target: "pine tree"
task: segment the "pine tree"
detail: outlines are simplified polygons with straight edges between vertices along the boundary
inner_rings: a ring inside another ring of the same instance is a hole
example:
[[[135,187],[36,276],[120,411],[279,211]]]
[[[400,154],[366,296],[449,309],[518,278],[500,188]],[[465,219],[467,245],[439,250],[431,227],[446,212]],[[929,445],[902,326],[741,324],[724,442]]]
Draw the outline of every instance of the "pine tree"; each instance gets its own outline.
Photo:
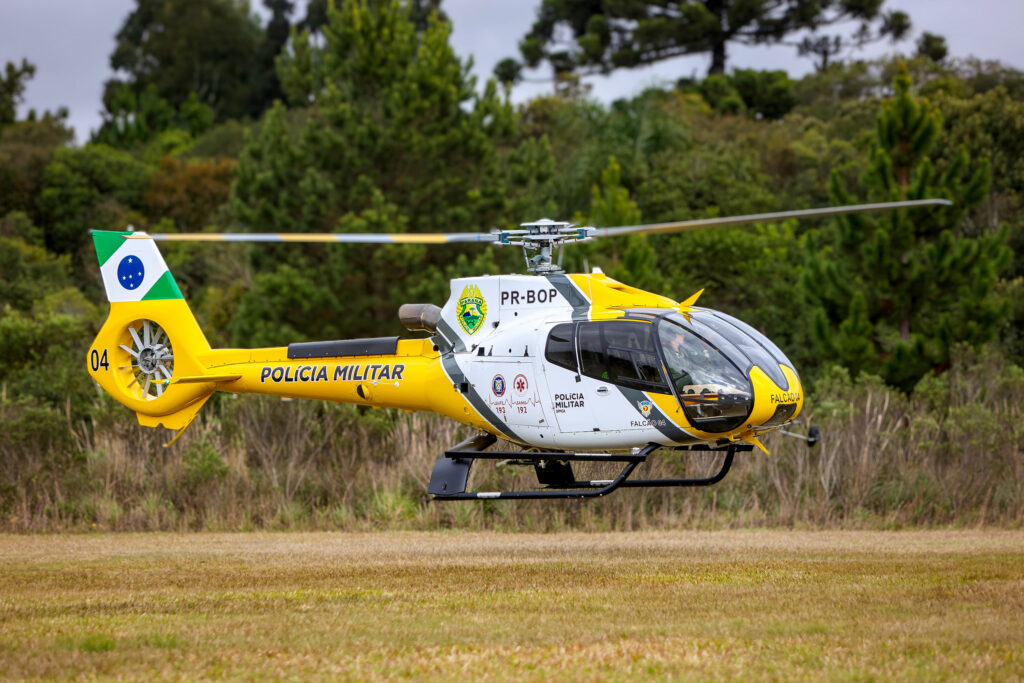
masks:
[[[233,0],[135,0],[135,6],[116,35],[117,44],[110,58],[110,65],[119,75],[106,83],[105,105],[111,97],[111,91],[126,85],[139,97],[152,85],[158,96],[177,109],[195,93],[201,102],[211,108],[218,120],[257,114],[262,111],[262,102],[253,92],[254,71],[260,66],[257,50],[264,33],[246,3]]]
[[[277,63],[290,108],[277,102],[248,142],[237,163],[231,202],[236,216],[247,230],[274,232],[446,232],[487,230],[505,219],[510,197],[498,147],[513,140],[515,113],[492,81],[478,94],[468,64],[458,59],[449,43],[451,25],[434,12],[420,31],[413,10],[425,4],[394,1],[346,0],[328,8],[321,41],[314,41],[308,32],[294,32],[290,47]],[[443,276],[458,267],[458,246],[427,249],[421,245],[336,245],[328,248],[261,250],[254,256],[262,270],[277,267],[276,278],[305,279],[308,291],[321,291],[318,301],[331,302],[326,292],[338,293],[339,310],[309,321],[310,336],[378,334],[399,330],[392,312],[407,300],[443,301],[448,286]],[[544,145],[520,165],[527,177],[542,169],[551,149]],[[239,344],[250,327],[245,319],[234,327]],[[245,300],[243,318],[259,308]],[[514,262],[518,255],[508,250],[498,257]],[[269,276],[258,279],[257,287],[274,285]],[[282,273],[282,260],[295,269]],[[480,247],[472,247],[474,257],[482,254]]]
[[[950,207],[904,210],[879,215],[857,214],[838,218],[827,230],[810,234],[807,243],[814,251],[803,275],[804,290],[813,307],[813,336],[821,359],[840,362],[854,372],[866,371],[881,373],[889,383],[909,391],[926,372],[948,368],[951,347],[957,343],[982,344],[994,338],[1007,308],[995,290],[998,274],[1011,259],[1003,231],[972,238],[959,229],[967,213],[987,196],[990,178],[989,162],[983,161],[972,171],[967,151],[961,147],[946,168],[937,171],[928,156],[942,126],[941,112],[927,101],[912,95],[910,75],[904,65],[894,79],[894,95],[882,104],[865,184],[870,202],[938,197],[953,201]],[[836,205],[854,203],[861,199],[850,195],[834,172],[829,189]]]
[[[529,33],[522,38],[519,46],[525,65],[534,68],[547,61],[555,74],[608,72],[617,68],[632,68],[690,54],[711,54],[709,74],[725,74],[729,44],[763,45],[775,43],[792,44],[792,34],[807,30],[816,31],[831,25],[859,21],[858,30],[850,37],[812,37],[800,45],[802,54],[834,56],[837,51],[887,37],[898,40],[910,30],[909,16],[900,11],[882,11],[883,0],[543,0],[537,10],[537,17]],[[499,63],[501,77],[515,79],[519,73],[516,62],[509,59]]]
[[[9,60],[0,74],[0,128],[14,123],[17,118],[17,106],[22,102],[27,82],[35,75],[35,66],[24,59],[19,67]]]
[[[250,142],[240,160],[234,195],[237,214],[252,229],[333,231],[343,215],[372,207],[377,192],[407,216],[409,230],[446,232],[489,228],[505,209],[507,195],[498,164],[497,143],[510,136],[515,121],[511,107],[499,97],[495,83],[489,82],[481,96],[474,91],[475,81],[449,44],[451,25],[434,14],[422,32],[417,31],[408,3],[348,0],[329,10],[322,49],[313,44],[307,32],[294,33],[292,50],[279,59],[280,79],[294,107],[307,106],[301,125],[290,125],[283,110],[272,111],[259,135]]]
[[[640,224],[642,216],[637,204],[630,196],[629,190],[621,184],[621,168],[616,158],[611,155],[608,165],[601,173],[601,183],[593,185],[589,221],[591,225],[604,227]],[[612,257],[612,276],[630,285],[657,291],[664,285],[664,279],[657,265],[657,256],[646,235],[631,235],[613,240],[605,248],[610,249]]]

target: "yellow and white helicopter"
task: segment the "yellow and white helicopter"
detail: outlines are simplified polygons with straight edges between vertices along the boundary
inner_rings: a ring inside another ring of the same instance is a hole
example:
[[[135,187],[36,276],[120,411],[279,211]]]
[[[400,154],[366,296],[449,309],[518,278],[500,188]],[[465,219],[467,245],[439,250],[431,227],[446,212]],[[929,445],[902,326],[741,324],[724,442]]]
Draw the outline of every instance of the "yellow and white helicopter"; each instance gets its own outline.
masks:
[[[103,389],[136,414],[141,425],[184,431],[213,392],[254,393],[438,413],[477,428],[482,432],[445,452],[436,463],[427,492],[438,499],[597,497],[624,486],[703,486],[719,482],[729,470],[736,452],[762,448],[758,435],[781,428],[799,415],[805,395],[796,369],[781,350],[757,330],[727,314],[697,306],[700,291],[681,303],[616,281],[599,272],[566,275],[552,259],[553,250],[573,242],[638,233],[669,233],[702,228],[950,204],[946,200],[925,199],[645,225],[596,228],[544,220],[490,233],[414,234],[153,234],[96,230],[92,233],[111,313],[88,351],[88,371]],[[403,339],[394,337],[298,343],[278,348],[212,350],[161,255],[155,240],[292,242],[425,243],[478,242],[522,247],[530,273],[453,279],[447,304],[407,304],[398,309],[401,322],[409,330],[427,332],[427,337]],[[724,452],[725,458],[717,475],[698,479],[629,480],[636,466],[659,448]],[[476,459],[497,459],[535,467],[541,490],[466,492],[469,469]],[[573,461],[621,462],[621,472],[611,480],[576,480]],[[486,451],[500,436],[527,449],[522,452]]]

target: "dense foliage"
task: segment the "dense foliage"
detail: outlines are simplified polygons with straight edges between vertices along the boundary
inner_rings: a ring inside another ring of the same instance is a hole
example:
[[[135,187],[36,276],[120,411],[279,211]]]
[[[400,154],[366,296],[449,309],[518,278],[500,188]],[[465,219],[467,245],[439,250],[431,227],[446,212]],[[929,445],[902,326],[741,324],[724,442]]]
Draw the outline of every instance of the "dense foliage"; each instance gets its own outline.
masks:
[[[883,104],[868,172],[864,175],[871,201],[892,201],[936,197],[952,200],[952,206],[890,213],[879,218],[863,215],[842,216],[835,221],[833,231],[820,233],[803,278],[809,299],[816,304],[814,338],[820,356],[837,360],[857,372],[870,367],[883,374],[888,381],[909,391],[928,371],[948,367],[951,347],[963,341],[977,346],[990,341],[1004,324],[1009,302],[996,291],[997,278],[1012,258],[1003,232],[975,235],[963,234],[964,217],[989,195],[990,167],[986,160],[972,168],[967,149],[961,145],[943,172],[936,171],[928,156],[939,134],[941,119],[938,109],[911,96],[909,75],[904,68],[896,78],[894,97]],[[835,203],[849,203],[852,198],[836,175],[831,187]]]
[[[787,445],[770,473],[753,466],[732,508],[740,518],[758,500],[753,521],[847,521],[900,509],[905,522],[946,522],[983,517],[1019,524],[1024,475],[1019,424],[1020,370],[1024,354],[1024,74],[1003,64],[947,57],[932,39],[916,58],[834,64],[798,81],[781,72],[732,71],[605,105],[565,92],[537,98],[515,109],[495,82],[478,83],[449,43],[451,27],[432,0],[310,3],[305,20],[289,26],[292,3],[267,0],[274,19],[264,28],[234,0],[206,3],[200,24],[194,0],[140,0],[120,31],[114,56],[120,79],[108,87],[104,124],[87,144],[74,146],[62,112],[15,116],[35,67],[8,63],[0,97],[0,514],[32,526],[100,521],[117,527],[202,526],[208,514],[223,525],[270,524],[294,514],[405,515],[422,483],[401,475],[370,486],[373,500],[357,498],[350,482],[384,475],[388,461],[405,471],[406,442],[429,443],[421,463],[456,435],[449,424],[407,420],[385,412],[213,400],[203,411],[204,426],[146,466],[162,435],[145,432],[87,379],[83,356],[106,311],[88,229],[392,232],[485,230],[545,216],[613,225],[917,197],[949,198],[952,208],[597,242],[567,249],[564,264],[575,271],[597,266],[628,283],[681,299],[704,287],[703,304],[733,313],[763,330],[793,358],[815,396],[811,412],[836,430],[831,444],[876,443],[857,415],[884,396],[893,443],[904,443],[924,460],[857,474],[854,454],[841,455],[826,441],[814,467],[840,467],[825,492],[795,478],[808,463]],[[166,258],[213,345],[261,346],[313,339],[400,333],[395,313],[401,302],[444,300],[450,276],[521,270],[519,253],[468,246],[211,247],[193,244],[163,249]],[[982,450],[1001,474],[998,496],[980,484],[950,484]],[[274,444],[266,429],[276,424],[302,442],[333,444],[331,454]],[[189,44],[181,59],[216,63],[215,73],[164,62],[182,40]],[[306,479],[291,482],[278,470],[301,456]],[[139,510],[140,526],[116,521],[115,511]],[[389,443],[380,463],[368,443]]]

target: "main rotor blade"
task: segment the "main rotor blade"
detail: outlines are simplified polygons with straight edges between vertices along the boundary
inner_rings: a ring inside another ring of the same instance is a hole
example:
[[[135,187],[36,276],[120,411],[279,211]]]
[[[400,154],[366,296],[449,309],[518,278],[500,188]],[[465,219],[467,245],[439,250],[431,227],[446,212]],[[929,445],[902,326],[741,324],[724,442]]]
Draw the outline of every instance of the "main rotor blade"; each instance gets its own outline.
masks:
[[[452,233],[448,234],[436,233],[383,233],[379,234],[365,233],[159,233],[155,234],[136,234],[125,237],[129,239],[145,239],[150,238],[160,241],[223,242],[278,242],[301,243],[329,243],[434,244],[464,242],[496,242],[500,239],[498,233]]]
[[[951,206],[953,202],[943,199],[913,200],[809,209],[726,217],[700,219],[654,224],[597,228],[594,237],[607,237],[638,233],[669,233],[713,227],[733,226],[761,222],[776,222],[788,219],[819,218],[854,213],[878,211],[889,211],[904,208],[935,206]]]
[[[270,242],[295,243],[425,244],[462,243],[501,243],[503,235],[527,231],[507,231],[482,233],[186,233],[165,233],[149,234],[141,232],[126,236],[126,239],[153,239],[159,241],[197,242]],[[934,206],[949,206],[953,203],[944,199],[914,200],[853,205],[682,221],[663,223],[586,229],[590,237],[607,237],[639,233],[670,233],[712,227],[734,226],[760,222],[776,222],[788,219],[819,218],[854,213]]]

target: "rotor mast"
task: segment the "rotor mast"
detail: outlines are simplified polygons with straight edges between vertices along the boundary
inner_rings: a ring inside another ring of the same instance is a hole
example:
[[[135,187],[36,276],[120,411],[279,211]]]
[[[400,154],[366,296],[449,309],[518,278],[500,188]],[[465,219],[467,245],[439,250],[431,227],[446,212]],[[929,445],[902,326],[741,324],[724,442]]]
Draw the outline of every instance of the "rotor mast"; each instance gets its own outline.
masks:
[[[560,265],[553,262],[552,258],[553,250],[568,243],[589,241],[597,229],[592,227],[580,226],[566,222],[559,222],[545,218],[534,222],[520,224],[520,229],[499,231],[497,243],[505,245],[520,245],[523,250],[526,267],[531,274],[538,275],[558,274],[564,272]],[[530,256],[530,251],[536,251],[536,255]]]

